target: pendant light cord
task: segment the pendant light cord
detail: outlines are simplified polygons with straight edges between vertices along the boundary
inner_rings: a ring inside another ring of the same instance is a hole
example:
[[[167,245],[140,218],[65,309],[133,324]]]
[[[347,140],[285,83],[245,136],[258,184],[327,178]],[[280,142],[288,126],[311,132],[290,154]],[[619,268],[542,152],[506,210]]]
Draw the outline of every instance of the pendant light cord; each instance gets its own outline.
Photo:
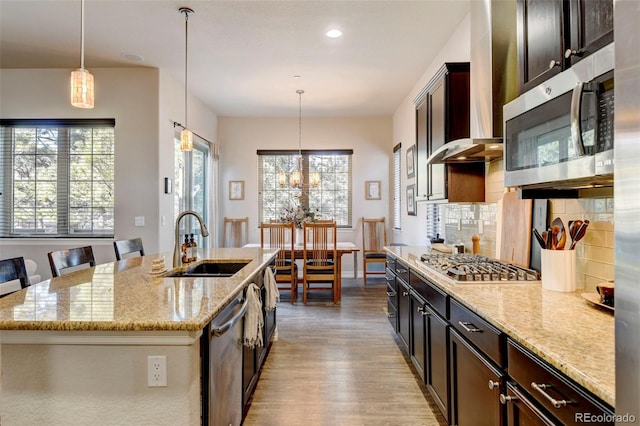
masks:
[[[80,45],[81,51],[80,53],[81,59],[80,69],[84,69],[84,24],[85,16],[84,12],[85,0],[81,0],[81,47]]]
[[[187,117],[188,111],[188,71],[187,73],[188,67],[188,27],[189,11],[185,9],[184,13],[185,17],[185,93],[184,97],[185,117],[185,127],[188,127],[188,121]]]

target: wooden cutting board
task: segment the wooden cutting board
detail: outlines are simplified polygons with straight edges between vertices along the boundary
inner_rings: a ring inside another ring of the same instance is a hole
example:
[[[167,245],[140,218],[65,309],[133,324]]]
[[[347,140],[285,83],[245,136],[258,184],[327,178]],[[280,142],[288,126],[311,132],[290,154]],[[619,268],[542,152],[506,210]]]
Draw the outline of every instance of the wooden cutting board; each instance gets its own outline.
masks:
[[[524,200],[518,199],[518,192],[506,192],[498,206],[499,210],[501,204],[501,210],[498,214],[497,247],[497,256],[502,261],[529,268],[532,231],[532,199]]]

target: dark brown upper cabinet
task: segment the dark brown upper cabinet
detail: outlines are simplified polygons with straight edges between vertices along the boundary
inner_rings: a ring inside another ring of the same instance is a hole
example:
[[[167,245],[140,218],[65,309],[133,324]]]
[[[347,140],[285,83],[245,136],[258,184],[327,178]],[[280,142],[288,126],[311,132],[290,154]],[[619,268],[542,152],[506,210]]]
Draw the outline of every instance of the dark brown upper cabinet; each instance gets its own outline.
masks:
[[[465,202],[484,201],[484,163],[471,163],[462,165],[427,164],[428,157],[439,148],[451,141],[470,137],[470,64],[466,63],[445,63],[423,90],[416,103],[416,146],[417,152],[416,199],[420,201],[438,201]]]
[[[519,86],[521,94],[529,90],[555,75],[565,70],[583,58],[613,41],[613,0],[517,0],[517,27]]]

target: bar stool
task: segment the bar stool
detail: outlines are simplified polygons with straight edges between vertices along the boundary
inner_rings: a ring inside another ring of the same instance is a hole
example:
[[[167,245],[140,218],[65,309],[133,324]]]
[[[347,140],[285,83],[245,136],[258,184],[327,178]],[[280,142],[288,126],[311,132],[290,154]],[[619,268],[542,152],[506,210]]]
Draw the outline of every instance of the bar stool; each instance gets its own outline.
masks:
[[[90,266],[94,266],[96,265],[93,251],[91,246],[82,247],[52,252],[48,253],[49,262],[50,264],[53,278],[62,275],[62,270],[69,268],[86,264]]]

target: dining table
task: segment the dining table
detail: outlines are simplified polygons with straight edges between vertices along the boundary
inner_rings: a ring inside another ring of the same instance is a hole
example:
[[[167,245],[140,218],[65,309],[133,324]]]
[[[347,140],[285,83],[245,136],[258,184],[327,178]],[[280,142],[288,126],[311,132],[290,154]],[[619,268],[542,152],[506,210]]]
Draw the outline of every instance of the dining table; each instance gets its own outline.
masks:
[[[341,299],[341,293],[342,255],[351,253],[353,254],[354,268],[354,279],[357,278],[357,263],[358,265],[357,254],[360,250],[353,242],[338,242],[336,245],[337,258],[335,259],[338,272],[336,280],[336,290],[338,303]],[[296,244],[294,247],[294,259],[302,259],[303,257],[304,248],[302,244]],[[242,246],[245,248],[257,248],[261,247],[265,248],[269,248],[268,243],[263,246],[258,243],[249,243]],[[299,276],[297,282],[300,283],[301,279]],[[289,254],[290,250],[286,250],[287,254]]]

